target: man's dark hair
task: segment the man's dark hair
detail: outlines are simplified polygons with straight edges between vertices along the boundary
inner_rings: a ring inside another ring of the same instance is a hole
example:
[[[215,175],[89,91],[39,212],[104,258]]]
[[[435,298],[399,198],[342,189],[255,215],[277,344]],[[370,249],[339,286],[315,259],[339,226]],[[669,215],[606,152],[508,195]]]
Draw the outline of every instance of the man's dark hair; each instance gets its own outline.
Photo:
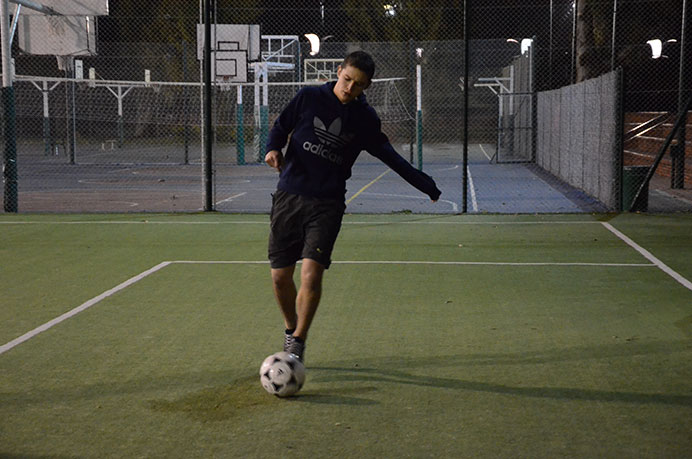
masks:
[[[357,68],[366,74],[369,79],[372,79],[375,71],[375,64],[373,58],[367,53],[363,51],[355,51],[346,56],[342,64],[343,69],[344,68],[349,65]]]

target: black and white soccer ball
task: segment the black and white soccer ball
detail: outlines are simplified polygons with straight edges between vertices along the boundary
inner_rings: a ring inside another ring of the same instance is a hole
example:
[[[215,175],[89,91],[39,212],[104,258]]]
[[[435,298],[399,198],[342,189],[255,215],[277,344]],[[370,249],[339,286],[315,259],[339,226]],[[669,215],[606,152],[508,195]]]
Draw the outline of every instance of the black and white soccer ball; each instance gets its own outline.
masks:
[[[263,361],[259,371],[261,384],[268,393],[281,397],[285,397],[290,396],[298,392],[303,386],[305,379],[305,368],[303,363],[294,355],[290,353],[281,351],[269,356]]]

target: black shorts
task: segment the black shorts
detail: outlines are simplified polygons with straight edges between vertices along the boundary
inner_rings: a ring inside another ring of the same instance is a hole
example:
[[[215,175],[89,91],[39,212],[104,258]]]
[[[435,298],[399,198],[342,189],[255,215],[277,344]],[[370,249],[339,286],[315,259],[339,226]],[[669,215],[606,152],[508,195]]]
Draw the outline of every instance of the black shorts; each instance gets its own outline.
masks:
[[[292,194],[277,189],[273,196],[270,233],[268,248],[268,257],[272,268],[282,268],[294,265],[300,259],[309,258],[328,268],[331,263],[331,255],[337,237],[341,227],[345,206],[344,200],[321,199]]]

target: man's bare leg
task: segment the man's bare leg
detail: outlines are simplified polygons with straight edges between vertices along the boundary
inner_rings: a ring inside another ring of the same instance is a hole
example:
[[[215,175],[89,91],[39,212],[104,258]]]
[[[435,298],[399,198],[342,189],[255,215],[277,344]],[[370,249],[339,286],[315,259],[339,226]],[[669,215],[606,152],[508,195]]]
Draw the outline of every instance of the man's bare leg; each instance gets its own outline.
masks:
[[[297,325],[296,303],[297,293],[293,277],[295,265],[284,268],[272,269],[271,274],[274,292],[276,300],[284,317],[286,330],[294,330]]]
[[[298,355],[302,361],[307,334],[318,307],[321,295],[324,266],[311,259],[304,259],[301,268],[301,283],[300,288],[297,292],[293,277],[295,266],[271,270],[275,296],[284,317],[287,334],[283,349]]]
[[[323,274],[325,269],[323,265],[311,259],[304,258],[301,269],[301,284],[296,299],[297,319],[296,328],[292,336],[300,338],[304,341],[307,337],[308,332],[318,307],[321,298]]]

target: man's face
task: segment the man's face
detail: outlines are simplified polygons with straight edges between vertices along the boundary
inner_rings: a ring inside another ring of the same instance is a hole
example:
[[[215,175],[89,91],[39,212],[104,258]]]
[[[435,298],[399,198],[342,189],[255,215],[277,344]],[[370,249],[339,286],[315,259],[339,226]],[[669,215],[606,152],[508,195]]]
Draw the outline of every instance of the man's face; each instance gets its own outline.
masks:
[[[342,104],[346,104],[352,101],[362,94],[362,93],[370,84],[370,80],[364,72],[354,66],[348,65],[346,67],[338,66],[337,73],[338,78],[333,90],[334,93]]]

